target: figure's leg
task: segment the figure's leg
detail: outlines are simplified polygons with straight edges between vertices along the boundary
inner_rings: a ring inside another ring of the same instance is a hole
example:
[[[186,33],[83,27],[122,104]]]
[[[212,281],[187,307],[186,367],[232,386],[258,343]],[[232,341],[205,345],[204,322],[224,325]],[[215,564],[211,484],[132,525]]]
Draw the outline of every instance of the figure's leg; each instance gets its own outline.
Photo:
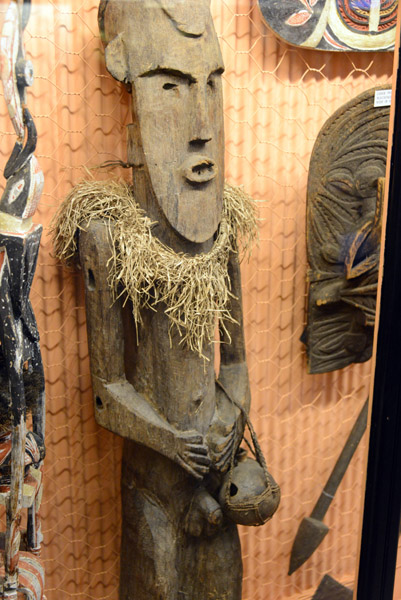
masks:
[[[215,535],[208,537],[200,537],[186,536],[184,544],[180,545],[179,555],[180,573],[180,584],[177,600],[241,600],[242,592],[242,564],[240,543],[236,525],[230,522],[225,522]]]
[[[120,600],[177,600],[177,584],[176,555],[177,535],[166,511],[159,501],[146,491],[136,489],[122,480],[122,503],[123,511],[120,582]]]

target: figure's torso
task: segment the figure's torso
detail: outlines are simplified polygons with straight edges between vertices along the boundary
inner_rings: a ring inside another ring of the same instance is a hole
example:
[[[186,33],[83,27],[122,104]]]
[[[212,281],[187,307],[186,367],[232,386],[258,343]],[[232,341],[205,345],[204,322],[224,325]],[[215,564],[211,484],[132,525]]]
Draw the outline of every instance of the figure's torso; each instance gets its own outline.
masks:
[[[143,323],[139,330],[137,339],[129,301],[123,310],[125,342],[125,356],[126,376],[138,392],[145,396],[167,421],[181,431],[194,429],[205,435],[208,430],[215,408],[215,391],[214,348],[213,344],[204,348],[205,359],[189,349],[184,344],[180,344],[180,336],[174,327],[170,332],[170,321],[162,304],[156,311],[142,310]]]

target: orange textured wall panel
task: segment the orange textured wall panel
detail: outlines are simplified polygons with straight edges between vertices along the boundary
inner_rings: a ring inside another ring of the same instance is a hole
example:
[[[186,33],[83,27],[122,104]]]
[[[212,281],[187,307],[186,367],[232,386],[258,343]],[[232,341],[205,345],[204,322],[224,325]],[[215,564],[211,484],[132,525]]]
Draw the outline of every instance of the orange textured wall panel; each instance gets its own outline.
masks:
[[[225,62],[226,179],[242,186],[257,200],[260,223],[260,240],[249,263],[243,264],[243,288],[248,358],[253,398],[251,415],[270,468],[282,488],[282,505],[273,520],[262,528],[241,529],[244,564],[244,600],[310,599],[321,578],[328,571],[341,582],[352,585],[357,559],[357,547],[364,460],[364,444],[358,449],[325,520],[331,531],[313,557],[291,577],[287,576],[289,554],[300,520],[311,511],[367,395],[371,365],[357,365],[328,375],[307,375],[304,349],[299,340],[305,321],[306,283],[305,215],[308,166],[314,141],[325,120],[346,101],[373,85],[391,81],[393,54],[337,54],[295,49],[278,40],[264,24],[256,0],[212,0],[212,8]],[[46,482],[43,512],[48,599],[118,599],[120,507],[119,492],[121,440],[96,425],[93,414],[85,322],[83,287],[79,273],[65,271],[53,258],[48,226],[62,199],[87,170],[109,159],[126,158],[125,124],[130,120],[129,95],[107,74],[97,28],[97,4],[96,0],[34,1],[25,36],[26,49],[35,67],[35,81],[27,96],[39,133],[37,156],[45,173],[45,188],[36,218],[45,228],[32,297],[40,329],[47,382],[47,435]],[[15,141],[4,105],[0,103],[0,158],[3,166]],[[107,176],[95,170],[95,178]],[[2,16],[7,8],[6,1],[1,7]]]

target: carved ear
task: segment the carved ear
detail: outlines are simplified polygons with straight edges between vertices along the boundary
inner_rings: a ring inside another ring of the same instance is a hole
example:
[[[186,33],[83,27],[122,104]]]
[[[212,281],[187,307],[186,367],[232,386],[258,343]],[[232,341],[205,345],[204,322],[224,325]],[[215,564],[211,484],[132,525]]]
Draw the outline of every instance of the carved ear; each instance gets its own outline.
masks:
[[[128,82],[129,78],[129,74],[126,49],[122,33],[119,33],[112,41],[108,43],[105,50],[106,66],[111,75],[120,82]]]

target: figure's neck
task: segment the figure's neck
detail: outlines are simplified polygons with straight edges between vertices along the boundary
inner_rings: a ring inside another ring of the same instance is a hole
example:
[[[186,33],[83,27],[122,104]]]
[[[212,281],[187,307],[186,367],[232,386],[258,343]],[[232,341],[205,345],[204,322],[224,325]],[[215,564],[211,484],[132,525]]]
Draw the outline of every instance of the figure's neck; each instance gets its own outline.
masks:
[[[202,243],[195,243],[187,240],[174,231],[161,210],[149,183],[145,168],[133,168],[133,188],[135,200],[151,220],[158,223],[152,229],[152,234],[167,246],[176,252],[183,252],[190,255],[195,255],[209,252],[213,245],[214,239],[213,237]]]

